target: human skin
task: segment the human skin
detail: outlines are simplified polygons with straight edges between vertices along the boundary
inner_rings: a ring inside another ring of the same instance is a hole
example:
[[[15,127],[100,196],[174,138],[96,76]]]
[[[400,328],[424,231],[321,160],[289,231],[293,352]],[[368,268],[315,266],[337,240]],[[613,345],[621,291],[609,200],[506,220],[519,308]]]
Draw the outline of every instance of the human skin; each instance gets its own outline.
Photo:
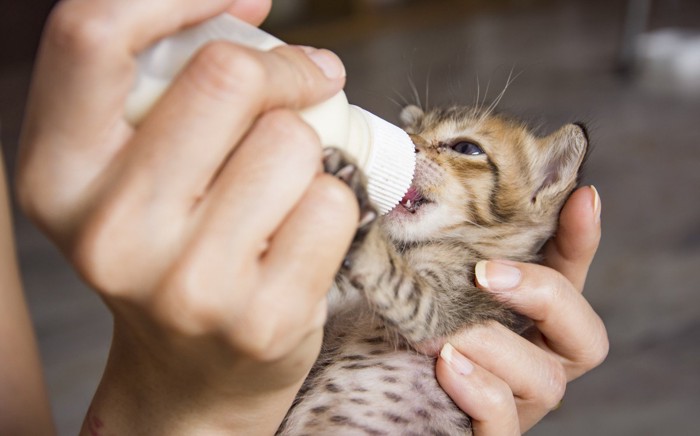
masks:
[[[354,233],[358,216],[357,204],[347,186],[320,171],[321,148],[315,133],[296,115],[295,110],[323,100],[342,89],[345,73],[338,59],[328,51],[283,47],[263,53],[226,43],[214,43],[198,54],[137,129],[123,119],[123,106],[134,72],[134,54],[161,36],[226,10],[256,24],[268,14],[269,1],[223,0],[145,2],[138,0],[64,0],[49,18],[37,63],[23,132],[18,175],[18,196],[26,213],[44,230],[109,307],[114,317],[114,335],[107,366],[83,426],[82,433],[153,434],[232,433],[273,434],[319,351],[326,306],[325,295]],[[515,402],[524,392],[509,385],[520,380],[474,357],[474,362],[484,369],[483,384],[510,396],[511,407],[493,408],[462,400],[469,391],[469,377],[448,377],[438,361],[438,379],[462,408],[476,418],[477,434],[486,435],[494,429],[481,423],[521,421],[526,429],[548,411],[550,399],[532,398]],[[557,289],[587,272],[590,259],[565,257],[570,263],[551,264],[569,279],[560,281],[554,269],[523,268],[523,281],[544,282]],[[532,352],[532,367],[552,368],[552,355]],[[503,352],[516,357],[518,349],[508,349],[509,340],[501,338]],[[557,244],[579,246],[565,237]],[[534,302],[525,311],[547,304]],[[469,356],[456,338],[453,344]]]
[[[114,315],[114,333],[108,363],[82,432],[101,430],[116,434],[273,433],[318,353],[326,310],[325,296],[357,226],[358,208],[349,187],[321,171],[321,147],[315,134],[294,111],[330,97],[343,88],[345,72],[335,54],[286,46],[266,53],[218,41],[199,53],[137,129],[124,122],[123,105],[134,73],[134,54],[158,37],[230,8],[252,22],[265,15],[269,3],[172,0],[159,2],[94,0],[70,0],[60,3],[49,18],[37,62],[23,133],[18,174],[18,196],[26,213],[47,233],[88,283],[97,291]]]
[[[16,260],[9,203],[7,193],[2,155],[0,153],[0,369],[0,434],[6,435],[39,434],[52,434],[54,429],[36,341],[23,293]]]
[[[511,262],[489,262],[476,268],[477,283],[486,292],[492,292],[510,307],[534,320],[535,325],[524,338],[495,323],[472,328],[453,337],[437,362],[436,370],[439,383],[459,406],[473,418],[474,431],[478,436],[518,434],[527,431],[561,403],[567,384],[602,363],[607,355],[609,345],[606,330],[602,321],[582,295],[588,269],[598,246],[601,234],[601,202],[594,187],[582,187],[573,194],[562,211],[557,236],[544,247],[544,265],[523,264]]]

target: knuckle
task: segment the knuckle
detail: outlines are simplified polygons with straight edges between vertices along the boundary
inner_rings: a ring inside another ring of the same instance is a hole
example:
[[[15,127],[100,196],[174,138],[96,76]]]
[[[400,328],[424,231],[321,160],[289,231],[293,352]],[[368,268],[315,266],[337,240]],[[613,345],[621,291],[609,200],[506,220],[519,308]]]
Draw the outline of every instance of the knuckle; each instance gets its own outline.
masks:
[[[545,287],[547,292],[546,297],[548,303],[547,306],[550,307],[554,306],[557,302],[561,300],[565,289],[571,286],[567,279],[559,273],[553,275],[548,286]]]
[[[52,237],[56,239],[63,234],[70,233],[72,229],[79,220],[81,213],[75,192],[70,192],[70,188],[57,182],[55,174],[48,175],[53,168],[49,166],[35,158],[21,164],[16,176],[15,193],[18,204],[24,214]],[[35,143],[23,143],[22,148],[30,149],[38,155],[45,157],[40,151],[42,145]]]
[[[299,115],[292,111],[287,109],[278,109],[266,113],[259,119],[260,127],[267,132],[273,137],[283,139],[284,149],[293,149],[295,155],[300,154],[317,162],[321,162],[321,149],[319,137],[315,132]]]
[[[274,347],[272,343],[267,340],[271,339],[258,333],[253,335],[245,341],[237,341],[236,344],[239,349],[250,359],[256,362],[263,363],[268,363],[279,359],[282,354]]]
[[[45,224],[45,219],[51,216],[44,206],[43,197],[35,194],[37,190],[29,178],[29,171],[20,171],[17,176],[15,192],[18,203],[23,212],[31,219],[36,222],[41,224]]]
[[[248,96],[252,98],[260,98],[266,82],[267,71],[260,57],[252,51],[227,42],[217,41],[205,45],[196,56],[191,67],[187,70],[194,83],[200,91],[213,98],[228,100]]]
[[[282,307],[267,296],[266,290],[256,287],[252,294],[241,288],[233,292],[229,286],[219,286],[205,278],[211,275],[209,271],[195,265],[179,262],[173,270],[178,272],[162,281],[157,291],[158,298],[153,305],[164,325],[179,336],[186,337],[212,336],[218,338],[229,348],[253,362],[266,363],[276,361],[289,352],[295,345],[298,331],[290,320],[294,314],[286,307]]]
[[[542,401],[546,408],[550,410],[556,407],[564,396],[566,389],[568,380],[566,371],[564,367],[558,363],[554,362],[551,366],[548,376],[548,386],[541,391],[542,395]]]
[[[293,68],[293,78],[295,84],[297,88],[303,90],[305,94],[312,91],[317,88],[320,82],[316,73],[317,69],[302,68]],[[302,64],[296,63],[292,64],[297,66]]]
[[[548,275],[538,282],[535,292],[539,296],[541,304],[536,305],[536,313],[531,314],[537,319],[542,320],[548,318],[552,311],[559,307],[560,302],[565,298],[565,293],[571,288],[571,284],[562,274],[555,272],[554,274]]]
[[[608,355],[610,347],[609,339],[605,330],[605,328],[602,324],[602,321],[599,322],[601,326],[600,328],[601,332],[595,342],[590,347],[586,357],[581,360],[587,370],[597,367],[605,361]]]
[[[136,297],[139,292],[153,288],[162,268],[171,258],[158,254],[158,244],[154,243],[157,239],[151,234],[143,233],[144,229],[137,225],[138,215],[131,204],[126,204],[123,197],[117,196],[105,198],[89,207],[89,212],[73,229],[66,229],[63,233],[67,234],[66,248],[67,254],[78,271],[89,284],[104,296],[123,298]]]
[[[309,61],[309,55],[304,53],[298,47],[282,46],[271,51],[271,54],[278,57],[282,62],[288,66],[285,70],[291,88],[298,90],[297,94],[303,99],[308,95],[315,95],[320,87],[323,87],[327,82],[326,77],[322,74],[318,65]],[[315,49],[319,53],[324,53],[327,58],[336,57],[336,62],[341,63],[335,54],[324,49]]]
[[[253,360],[261,363],[274,361],[283,355],[283,351],[278,343],[276,336],[278,329],[278,324],[276,320],[265,313],[261,313],[261,311],[253,309],[247,311],[246,315],[237,321],[234,326],[231,339],[235,347],[241,350],[241,352]]]
[[[609,353],[610,345],[609,340],[605,334],[605,337],[601,340],[598,348],[597,348],[591,363],[592,363],[592,367],[596,367],[603,363],[606,360]]]
[[[107,296],[123,296],[127,291],[124,275],[115,270],[118,256],[119,248],[113,243],[117,234],[112,226],[105,225],[98,219],[88,219],[76,234],[70,255],[71,259],[77,270],[85,280],[100,293]]]
[[[481,403],[484,409],[492,416],[505,416],[514,406],[514,398],[512,392],[507,384],[501,380],[495,380],[482,388],[482,394]]]
[[[280,294],[268,288],[259,292],[247,301],[245,305],[245,310],[238,313],[235,321],[231,326],[230,340],[233,346],[238,349],[249,358],[260,363],[267,363],[279,360],[289,353],[300,344],[313,323],[306,314],[306,308],[275,297]]]
[[[94,55],[114,43],[115,23],[108,14],[98,12],[98,7],[89,4],[66,1],[58,4],[51,14],[47,23],[47,38],[69,53],[76,55]]]
[[[357,201],[352,191],[346,184],[335,178],[329,175],[325,175],[317,179],[312,185],[313,192],[317,201],[329,208],[328,212],[334,219],[341,214],[347,214],[347,205],[353,205],[358,209]],[[356,218],[352,217],[353,221]]]
[[[202,292],[201,288],[194,276],[192,269],[185,266],[180,265],[177,275],[167,280],[164,284],[159,293],[165,296],[167,300],[161,307],[165,313],[166,323],[170,325],[173,330],[184,336],[197,336],[216,331],[221,324],[224,316],[223,311],[224,306],[215,296],[215,290],[208,289],[212,292]]]

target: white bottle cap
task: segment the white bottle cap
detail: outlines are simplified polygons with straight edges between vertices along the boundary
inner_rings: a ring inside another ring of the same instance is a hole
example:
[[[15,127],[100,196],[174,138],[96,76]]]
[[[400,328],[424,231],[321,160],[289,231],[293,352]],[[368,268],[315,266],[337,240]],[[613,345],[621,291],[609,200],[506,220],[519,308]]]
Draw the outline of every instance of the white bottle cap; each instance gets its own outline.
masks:
[[[415,147],[411,139],[404,130],[361,108],[355,106],[364,117],[370,127],[372,148],[365,170],[368,180],[368,194],[381,214],[385,214],[394,208],[403,197],[410,187],[414,174],[416,162]]]

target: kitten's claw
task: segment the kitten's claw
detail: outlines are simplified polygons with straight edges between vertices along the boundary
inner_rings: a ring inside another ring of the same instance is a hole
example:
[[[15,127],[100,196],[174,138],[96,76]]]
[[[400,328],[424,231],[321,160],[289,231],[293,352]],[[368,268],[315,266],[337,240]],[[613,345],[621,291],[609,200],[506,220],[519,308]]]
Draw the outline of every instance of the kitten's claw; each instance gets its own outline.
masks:
[[[324,147],[322,151],[324,160],[329,157],[336,153],[337,153],[337,149],[336,149],[332,147]]]
[[[367,191],[367,182],[363,173],[342,150],[331,147],[323,149],[323,159],[324,171],[337,177],[349,186],[356,196],[360,210],[360,219],[358,223],[358,230],[352,245],[357,246],[363,240],[372,224],[376,221],[378,215],[377,211],[370,201]]]
[[[371,210],[366,210],[368,211],[364,211],[360,219],[358,226],[359,229],[362,229],[370,225],[375,221],[377,217],[377,213],[375,211]]]
[[[347,165],[340,169],[335,175],[342,180],[348,184],[350,184],[354,175],[357,170],[355,166],[351,164],[347,164]]]

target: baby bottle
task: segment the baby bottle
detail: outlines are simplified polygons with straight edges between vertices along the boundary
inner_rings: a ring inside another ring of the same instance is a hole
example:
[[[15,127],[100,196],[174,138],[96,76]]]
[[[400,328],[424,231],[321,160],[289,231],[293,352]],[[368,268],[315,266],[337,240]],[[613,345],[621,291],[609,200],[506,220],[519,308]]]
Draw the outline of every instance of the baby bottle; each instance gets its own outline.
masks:
[[[348,103],[345,93],[341,91],[330,99],[317,105],[299,111],[300,116],[317,132],[323,146],[332,146],[342,149],[353,157],[368,178],[368,193],[373,203],[383,215],[395,207],[409,189],[415,169],[415,155],[413,142],[403,130],[361,108]],[[137,78],[126,104],[126,117],[133,125],[137,125],[166,89],[171,81],[197,50],[208,42],[215,40],[226,40],[261,50],[269,50],[285,43],[261,30],[228,14],[222,14],[203,23],[163,39],[139,54]]]

